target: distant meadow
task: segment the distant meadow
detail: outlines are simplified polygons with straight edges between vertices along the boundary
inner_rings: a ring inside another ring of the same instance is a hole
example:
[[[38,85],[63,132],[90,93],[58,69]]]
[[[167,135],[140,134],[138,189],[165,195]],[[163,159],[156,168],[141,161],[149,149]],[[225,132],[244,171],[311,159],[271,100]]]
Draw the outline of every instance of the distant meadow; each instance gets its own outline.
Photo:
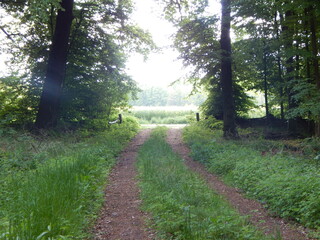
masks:
[[[186,124],[196,118],[196,112],[198,112],[198,106],[135,106],[130,110],[130,114],[138,119],[140,124]]]

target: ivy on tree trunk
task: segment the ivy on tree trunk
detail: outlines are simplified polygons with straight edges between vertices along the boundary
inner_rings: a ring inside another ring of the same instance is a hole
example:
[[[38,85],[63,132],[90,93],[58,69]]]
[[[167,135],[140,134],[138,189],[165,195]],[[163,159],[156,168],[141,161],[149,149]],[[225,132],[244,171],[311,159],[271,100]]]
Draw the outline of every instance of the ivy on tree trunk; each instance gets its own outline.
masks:
[[[62,0],[61,5],[62,9],[59,10],[56,20],[56,25],[51,47],[47,66],[47,70],[39,105],[39,107],[36,119],[35,126],[38,128],[52,128],[56,126],[58,121],[59,113],[59,108],[61,96],[63,82],[65,77],[65,71],[67,59],[69,39],[71,26],[73,18],[73,0]]]
[[[220,43],[221,49],[221,82],[223,102],[223,120],[224,124],[223,129],[224,133],[224,137],[229,138],[237,138],[238,136],[235,123],[235,112],[233,92],[232,73],[231,47],[230,29],[231,19],[231,0],[221,0],[222,10],[221,35]]]

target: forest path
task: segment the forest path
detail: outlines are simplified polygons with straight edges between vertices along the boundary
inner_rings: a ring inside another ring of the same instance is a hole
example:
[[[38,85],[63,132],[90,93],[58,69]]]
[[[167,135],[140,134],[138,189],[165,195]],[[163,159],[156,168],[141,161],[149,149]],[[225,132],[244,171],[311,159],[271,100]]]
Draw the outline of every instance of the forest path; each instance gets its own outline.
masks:
[[[144,129],[133,139],[122,153],[118,159],[118,162],[110,174],[107,187],[105,193],[105,202],[93,231],[95,240],[135,240],[154,239],[154,235],[152,231],[145,226],[144,222],[147,217],[147,215],[140,210],[139,189],[137,185],[137,172],[135,168],[135,163],[138,149],[150,136],[151,129]]]
[[[210,187],[225,198],[232,206],[236,208],[241,215],[248,216],[251,223],[267,235],[281,235],[283,240],[308,240],[307,234],[304,228],[292,225],[280,218],[270,216],[267,210],[257,201],[246,198],[240,194],[238,189],[226,185],[216,176],[208,172],[202,164],[193,160],[189,155],[191,150],[182,141],[182,129],[169,129],[167,136],[167,140],[175,152],[179,154],[184,159],[187,166],[194,171],[200,174],[206,181]]]

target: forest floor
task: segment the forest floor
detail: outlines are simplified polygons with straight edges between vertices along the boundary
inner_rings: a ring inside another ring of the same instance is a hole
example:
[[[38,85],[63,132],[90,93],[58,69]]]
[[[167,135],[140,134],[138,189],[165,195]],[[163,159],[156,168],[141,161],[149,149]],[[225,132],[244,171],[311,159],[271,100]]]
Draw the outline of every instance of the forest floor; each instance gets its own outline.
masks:
[[[144,223],[150,219],[148,215],[140,210],[141,201],[139,198],[139,190],[137,184],[137,172],[135,168],[137,153],[139,148],[149,136],[151,131],[150,129],[144,129],[134,138],[119,158],[118,163],[111,173],[105,195],[106,201],[94,230],[94,240],[109,239],[136,240],[155,239],[155,233]],[[274,236],[280,235],[283,240],[308,240],[306,229],[287,222],[283,219],[271,216],[265,208],[258,202],[244,197],[238,189],[229,186],[225,184],[216,176],[208,172],[203,165],[192,160],[189,156],[190,151],[186,144],[182,143],[181,130],[172,128],[168,130],[167,140],[175,152],[179,154],[184,159],[187,166],[192,170],[196,172],[203,177],[211,188],[226,199],[241,215],[248,216],[251,223],[267,235]]]

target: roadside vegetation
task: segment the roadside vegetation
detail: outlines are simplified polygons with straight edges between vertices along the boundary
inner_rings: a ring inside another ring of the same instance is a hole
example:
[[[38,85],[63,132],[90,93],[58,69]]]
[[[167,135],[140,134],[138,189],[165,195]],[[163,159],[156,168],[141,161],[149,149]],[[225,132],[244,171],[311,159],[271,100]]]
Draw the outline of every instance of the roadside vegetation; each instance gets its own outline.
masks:
[[[320,180],[319,141],[315,138],[311,138],[303,140],[265,140],[257,130],[249,129],[239,131],[242,136],[241,140],[225,140],[222,136],[222,131],[217,129],[213,130],[201,123],[199,124],[194,124],[184,129],[184,139],[190,146],[192,150],[192,157],[196,160],[201,162],[207,166],[208,170],[223,177],[226,182],[241,189],[250,197],[258,200],[273,212],[274,214],[300,223],[307,227],[319,230],[320,222]]]
[[[191,120],[189,119],[195,118],[196,107],[176,107],[172,106],[162,107],[157,106],[159,107],[134,107],[131,112],[133,116],[139,119],[139,123],[142,124],[186,124]]]
[[[151,137],[141,148],[138,155],[138,164],[141,192],[141,197],[143,201],[143,210],[150,212],[154,223],[152,227],[156,229],[160,235],[160,239],[188,239],[192,240],[215,239],[226,239],[230,240],[235,239],[239,240],[244,239],[266,239],[266,237],[256,231],[253,227],[249,225],[244,217],[240,217],[219,195],[212,191],[198,175],[187,169],[180,157],[172,151],[171,147],[165,142],[166,128],[158,128],[152,133]]]
[[[73,133],[50,134],[34,135],[18,132],[11,129],[5,129],[1,131],[0,166],[0,240],[23,239],[83,239],[89,236],[89,227],[97,216],[97,212],[103,201],[103,191],[109,171],[115,162],[115,158],[127,143],[137,132],[138,126],[136,122],[126,119],[122,125],[114,125],[107,131],[99,133],[92,133],[85,130]]]

